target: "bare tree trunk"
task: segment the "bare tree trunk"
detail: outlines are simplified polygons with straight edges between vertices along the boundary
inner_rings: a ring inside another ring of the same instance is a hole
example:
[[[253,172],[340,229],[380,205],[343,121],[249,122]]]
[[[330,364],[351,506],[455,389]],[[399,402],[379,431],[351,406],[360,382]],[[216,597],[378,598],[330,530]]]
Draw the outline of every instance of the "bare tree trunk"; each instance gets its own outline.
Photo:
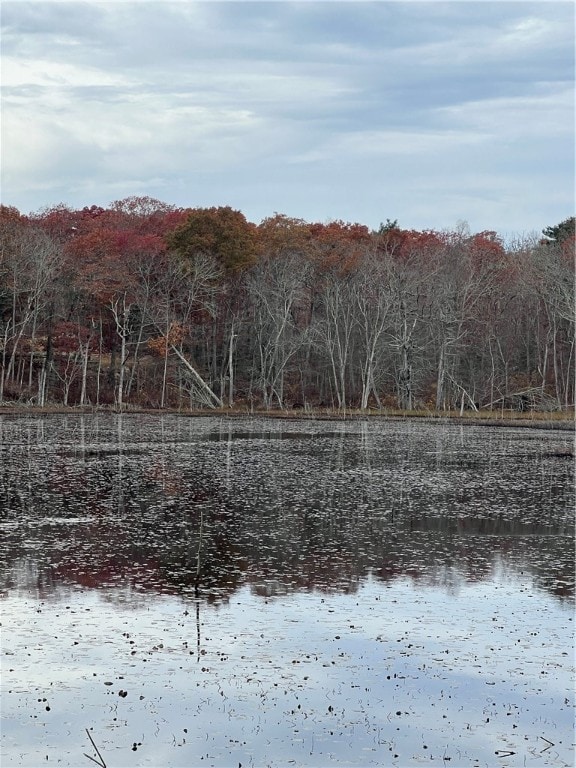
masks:
[[[209,399],[207,403],[210,407],[223,407],[223,402],[212,390],[192,365],[175,345],[170,345],[170,347],[184,366],[192,375],[195,381],[199,386],[201,391],[207,395]]]
[[[121,352],[120,365],[117,400],[117,404],[120,411],[123,407],[124,384],[126,356],[126,335],[123,333],[121,337]]]
[[[163,369],[162,376],[161,399],[160,406],[163,410],[165,406],[166,389],[167,385],[168,358],[169,354],[169,346],[167,340],[166,342],[164,352]],[[167,335],[169,331],[167,328]]]
[[[6,361],[6,354],[7,336],[9,324],[7,324],[7,329],[6,329],[2,345],[2,369],[0,372],[0,403],[3,403],[5,385],[6,377],[5,379]]]
[[[400,344],[401,358],[401,365],[398,379],[400,408],[404,410],[412,410],[414,405],[413,378],[412,359],[413,336],[417,321],[417,317],[414,318],[411,328],[408,325],[408,320],[405,303],[401,301],[402,320],[402,324]]]
[[[233,407],[234,401],[234,365],[233,361],[234,343],[234,338],[237,336],[234,332],[234,323],[232,322],[230,333],[228,356],[228,404],[230,408]]]
[[[82,375],[81,384],[80,405],[82,406],[86,405],[87,380],[87,376],[91,342],[93,337],[94,329],[94,321],[91,317],[90,324],[90,332],[87,340],[84,345],[80,344],[80,350],[82,357]]]
[[[101,381],[102,363],[103,341],[103,332],[102,317],[100,313],[99,322],[99,340],[98,359],[98,363],[96,377],[96,406],[99,407],[100,403],[100,391]]]
[[[33,381],[33,372],[35,352],[34,346],[35,342],[37,321],[37,313],[34,314],[32,329],[31,331],[30,344],[29,368],[28,375],[28,389],[31,390]]]
[[[45,406],[49,372],[52,365],[52,357],[53,353],[51,324],[50,323],[48,335],[45,358],[39,380],[39,389],[38,402],[41,407]]]
[[[436,410],[440,411],[445,408],[445,393],[444,389],[445,385],[445,358],[446,350],[444,340],[441,344],[438,364],[437,379],[436,404]]]
[[[117,334],[121,341],[119,379],[115,397],[116,404],[119,410],[123,410],[124,400],[124,385],[127,357],[127,341],[130,331],[130,323],[129,323],[131,304],[126,302],[126,293],[123,293],[121,304],[119,298],[110,302],[110,307],[115,321]]]

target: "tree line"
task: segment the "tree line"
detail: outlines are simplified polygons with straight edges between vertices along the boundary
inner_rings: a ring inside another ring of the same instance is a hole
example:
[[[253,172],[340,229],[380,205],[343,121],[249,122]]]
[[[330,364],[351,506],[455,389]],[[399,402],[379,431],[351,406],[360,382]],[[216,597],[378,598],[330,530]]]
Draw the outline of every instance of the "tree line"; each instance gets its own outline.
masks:
[[[277,408],[526,409],[559,410],[575,405],[574,217],[545,229],[541,236],[522,237],[506,244],[492,230],[472,234],[464,224],[453,231],[412,231],[389,219],[378,230],[340,221],[313,223],[277,214],[256,225],[231,207],[179,208],[148,197],[129,197],[104,207],[92,206],[77,210],[61,205],[24,216],[14,207],[0,206],[0,403],[163,408]]]

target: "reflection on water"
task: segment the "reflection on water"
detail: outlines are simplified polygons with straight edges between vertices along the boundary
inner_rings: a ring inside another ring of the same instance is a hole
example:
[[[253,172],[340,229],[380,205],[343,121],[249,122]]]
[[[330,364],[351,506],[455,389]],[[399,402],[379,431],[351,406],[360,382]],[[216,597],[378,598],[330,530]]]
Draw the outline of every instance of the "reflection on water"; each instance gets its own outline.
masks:
[[[307,589],[352,591],[369,575],[383,581],[404,577],[456,588],[459,582],[493,578],[495,560],[518,573],[530,572],[539,585],[560,598],[573,597],[573,462],[562,457],[570,436],[555,432],[393,423],[342,423],[336,431],[333,424],[294,422],[275,430],[273,422],[242,424],[173,417],[59,417],[1,420],[0,508],[4,540],[0,550],[4,589],[30,588],[30,572],[34,572],[39,595],[46,598],[58,585],[75,583],[93,588],[128,583],[136,589],[186,594],[197,580],[199,546],[201,550],[201,594],[221,600],[246,583],[267,594]]]
[[[574,568],[574,476],[569,432],[397,422],[332,422],[96,415],[0,418],[0,584],[4,602],[2,651],[9,664],[3,695],[5,765],[83,764],[82,728],[95,725],[112,765],[413,765],[494,765],[572,765],[571,735]],[[32,724],[23,714],[37,709],[48,687],[60,710],[59,727],[43,716]],[[142,705],[117,696],[137,679]],[[72,701],[81,701],[87,712],[81,723]],[[42,656],[41,670],[34,670],[32,648]]]

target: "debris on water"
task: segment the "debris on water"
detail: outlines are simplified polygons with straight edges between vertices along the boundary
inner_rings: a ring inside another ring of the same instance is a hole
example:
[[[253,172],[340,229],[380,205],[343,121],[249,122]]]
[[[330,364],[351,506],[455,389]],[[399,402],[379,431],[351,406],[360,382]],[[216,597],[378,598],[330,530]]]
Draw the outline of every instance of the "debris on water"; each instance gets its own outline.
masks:
[[[470,767],[538,754],[543,768],[570,762],[573,638],[571,608],[573,596],[573,466],[546,454],[558,450],[558,434],[536,431],[417,424],[344,422],[338,430],[313,421],[281,425],[291,439],[275,439],[275,423],[257,417],[230,425],[227,420],[100,414],[45,418],[39,442],[11,439],[31,426],[0,416],[0,509],[7,524],[0,538],[4,637],[10,638],[12,665],[2,678],[8,750],[13,763],[36,764],[51,748],[70,766],[70,726],[78,716],[78,703],[101,730],[119,768],[130,766],[124,733],[150,735],[169,766],[175,745],[182,753],[173,764],[209,762],[215,766],[279,763],[361,765],[372,751],[375,765],[390,759],[414,766],[424,760],[456,761]],[[50,690],[40,707],[59,712],[57,722],[26,710],[40,692]],[[542,737],[543,700],[558,742]],[[78,461],[77,439],[82,430],[90,461]],[[26,743],[18,736],[17,723],[29,724]],[[512,726],[503,744],[501,719]]]

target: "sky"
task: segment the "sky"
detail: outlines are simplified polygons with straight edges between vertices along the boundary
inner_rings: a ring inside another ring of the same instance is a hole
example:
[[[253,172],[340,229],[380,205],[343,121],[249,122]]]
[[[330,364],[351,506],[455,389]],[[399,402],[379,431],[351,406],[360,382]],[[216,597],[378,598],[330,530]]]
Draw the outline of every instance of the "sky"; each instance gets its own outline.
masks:
[[[452,229],[466,221],[473,231],[495,230],[504,236],[537,232],[574,214],[574,3],[545,0],[537,2],[474,0],[320,1],[116,0],[112,2],[2,0],[1,201],[26,213],[61,203],[77,208],[108,203],[134,195],[146,195],[182,207],[232,206],[256,224],[276,212],[310,221],[357,222],[375,228],[390,218],[406,229]]]

